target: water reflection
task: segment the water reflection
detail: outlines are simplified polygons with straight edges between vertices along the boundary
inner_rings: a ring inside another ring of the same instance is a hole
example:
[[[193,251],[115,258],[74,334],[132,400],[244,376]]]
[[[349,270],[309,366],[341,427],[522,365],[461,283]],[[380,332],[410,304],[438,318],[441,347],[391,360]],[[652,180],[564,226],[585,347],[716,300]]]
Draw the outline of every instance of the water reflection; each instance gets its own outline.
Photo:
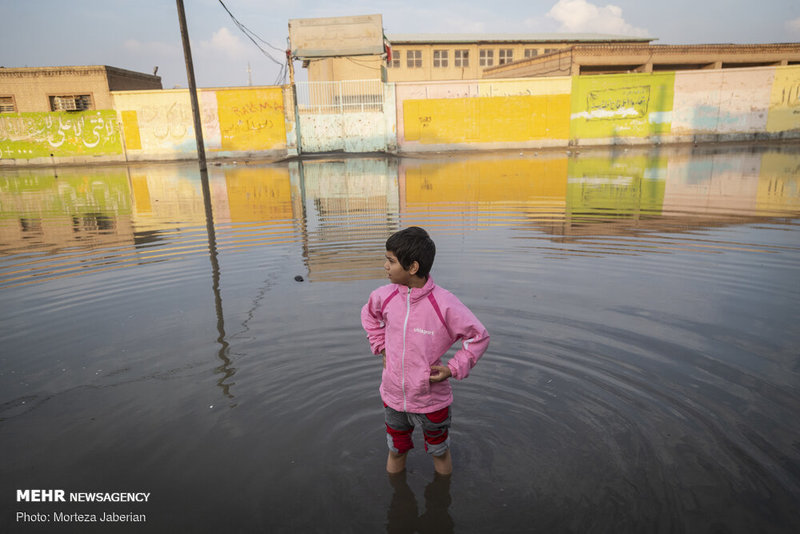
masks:
[[[225,532],[234,531],[371,531],[433,528],[438,532],[590,531],[641,532],[796,532],[800,526],[797,434],[800,400],[798,380],[800,148],[591,152],[577,154],[340,158],[271,165],[212,166],[204,177],[193,164],[98,168],[0,171],[0,453],[15,460],[0,467],[0,490],[11,496],[16,486],[94,490],[141,488],[159,496],[146,510],[155,530]],[[382,248],[387,234],[415,222],[429,228],[437,242],[436,279],[464,299],[493,333],[493,345],[468,380],[455,385],[459,413],[469,414],[453,427],[456,476],[438,485],[424,456],[410,457],[408,480],[387,484],[378,387],[380,368],[368,353],[357,317],[363,300],[382,279]]]
[[[800,212],[800,158],[794,150],[701,153],[663,150],[656,153],[547,155],[526,158],[487,156],[414,160],[383,158],[317,160],[264,167],[211,167],[207,205],[197,171],[191,166],[167,165],[154,167],[69,169],[55,177],[50,170],[1,171],[0,179],[0,255],[13,259],[0,266],[0,287],[133,265],[167,261],[206,249],[209,237],[199,232],[213,210],[214,222],[206,230],[220,235],[210,249],[231,250],[281,242],[298,246],[310,281],[371,279],[380,276],[374,252],[388,235],[400,227],[400,220],[448,230],[510,224],[549,234],[557,244],[578,240],[583,236],[639,235],[646,232],[684,232],[699,228],[793,216]]]
[[[435,472],[433,480],[424,489],[425,509],[420,515],[416,496],[408,484],[406,472],[388,476],[393,492],[387,515],[386,532],[392,534],[434,533],[439,534],[446,534],[454,532],[454,522],[449,512],[451,501],[450,488],[451,480],[450,476],[442,476]]]

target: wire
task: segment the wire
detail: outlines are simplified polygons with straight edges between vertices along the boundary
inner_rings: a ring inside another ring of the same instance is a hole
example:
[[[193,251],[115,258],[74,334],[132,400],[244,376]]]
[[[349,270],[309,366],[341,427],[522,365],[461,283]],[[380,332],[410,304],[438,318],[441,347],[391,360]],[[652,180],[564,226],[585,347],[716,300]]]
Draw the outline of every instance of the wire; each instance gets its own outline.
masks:
[[[285,51],[267,42],[243,24],[235,17],[222,0],[218,0],[235,24],[250,41],[269,59],[280,67],[279,72],[274,85],[278,85],[286,79],[289,57],[283,62],[276,59],[256,42],[257,39],[269,47],[279,52],[284,53]]]

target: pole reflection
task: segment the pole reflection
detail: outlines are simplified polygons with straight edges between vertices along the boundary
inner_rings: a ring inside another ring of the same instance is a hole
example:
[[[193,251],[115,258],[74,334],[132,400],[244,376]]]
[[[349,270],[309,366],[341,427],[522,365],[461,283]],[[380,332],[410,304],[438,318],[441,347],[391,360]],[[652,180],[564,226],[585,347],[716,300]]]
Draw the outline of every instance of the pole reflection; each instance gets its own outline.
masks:
[[[216,327],[218,335],[216,341],[219,345],[217,356],[222,363],[213,371],[220,376],[217,383],[224,395],[230,399],[234,397],[230,390],[233,384],[229,381],[236,374],[236,368],[232,366],[232,361],[229,356],[230,346],[226,338],[223,306],[220,285],[220,277],[221,277],[210,187],[207,169],[201,169],[200,173],[205,214],[209,256],[212,272],[212,289],[214,297],[214,306],[217,320]]]

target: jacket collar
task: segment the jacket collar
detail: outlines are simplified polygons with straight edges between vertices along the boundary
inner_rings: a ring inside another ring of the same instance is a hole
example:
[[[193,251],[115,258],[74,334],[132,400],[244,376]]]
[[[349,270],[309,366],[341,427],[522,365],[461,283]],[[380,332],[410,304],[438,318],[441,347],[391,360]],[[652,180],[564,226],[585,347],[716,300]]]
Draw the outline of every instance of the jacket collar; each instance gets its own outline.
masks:
[[[413,302],[426,297],[434,289],[435,285],[432,277],[429,273],[425,285],[421,288],[411,288],[411,301]],[[395,285],[398,291],[404,298],[408,292],[408,286],[396,284]]]

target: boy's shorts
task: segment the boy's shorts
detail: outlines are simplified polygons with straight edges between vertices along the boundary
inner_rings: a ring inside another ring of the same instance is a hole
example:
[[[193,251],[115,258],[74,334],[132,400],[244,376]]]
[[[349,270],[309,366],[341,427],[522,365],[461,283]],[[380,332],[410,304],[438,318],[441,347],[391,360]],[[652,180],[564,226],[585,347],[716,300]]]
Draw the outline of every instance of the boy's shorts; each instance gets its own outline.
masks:
[[[416,425],[421,426],[423,430],[425,449],[428,453],[434,456],[440,456],[446,453],[450,446],[449,429],[451,422],[450,406],[437,411],[426,414],[403,412],[396,411],[384,403],[385,411],[385,420],[387,432],[387,442],[389,449],[399,454],[404,454],[414,447],[412,439],[412,434]]]

